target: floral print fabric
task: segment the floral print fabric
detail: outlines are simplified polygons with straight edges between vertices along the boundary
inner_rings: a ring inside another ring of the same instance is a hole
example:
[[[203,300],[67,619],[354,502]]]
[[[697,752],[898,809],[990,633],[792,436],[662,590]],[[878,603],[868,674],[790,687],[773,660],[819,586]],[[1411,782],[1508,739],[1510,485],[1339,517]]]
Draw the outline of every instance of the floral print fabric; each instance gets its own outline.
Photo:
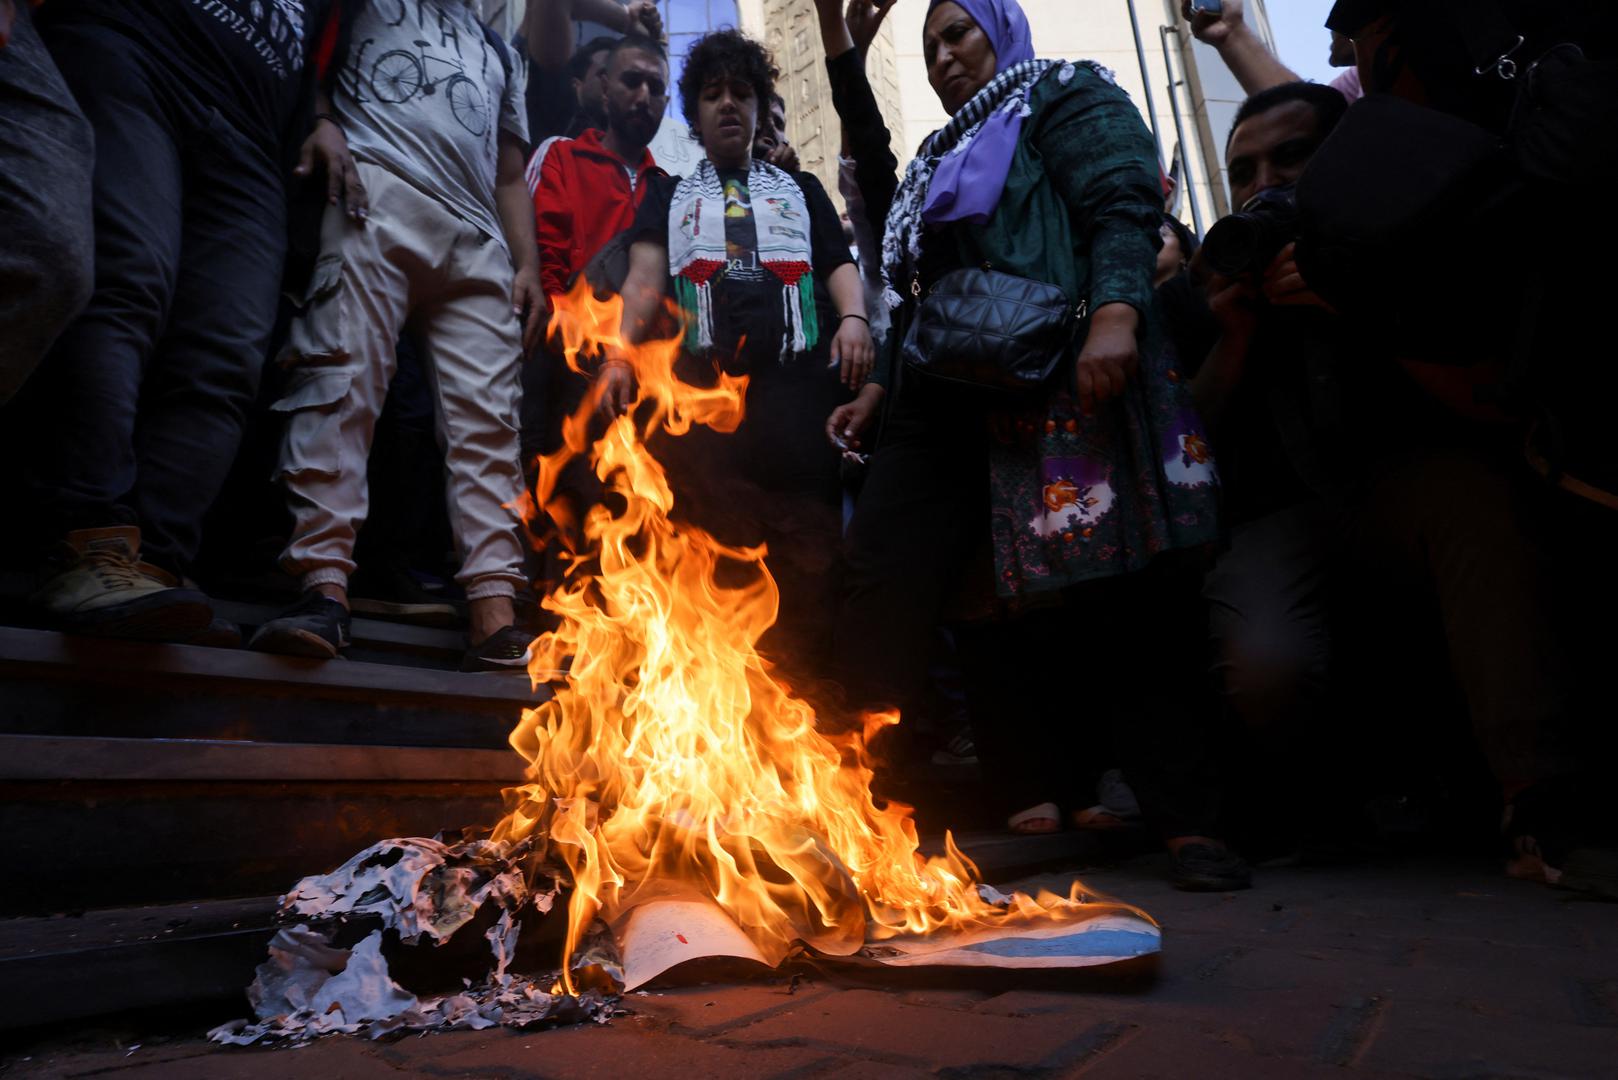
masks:
[[[1161,348],[1143,359],[1124,396],[1083,416],[1074,397],[1060,392],[1044,406],[1013,413],[991,424],[989,471],[992,539],[998,595],[1011,598],[1141,569],[1157,554],[1211,543],[1217,539],[1217,472],[1203,426],[1192,408],[1170,352]]]

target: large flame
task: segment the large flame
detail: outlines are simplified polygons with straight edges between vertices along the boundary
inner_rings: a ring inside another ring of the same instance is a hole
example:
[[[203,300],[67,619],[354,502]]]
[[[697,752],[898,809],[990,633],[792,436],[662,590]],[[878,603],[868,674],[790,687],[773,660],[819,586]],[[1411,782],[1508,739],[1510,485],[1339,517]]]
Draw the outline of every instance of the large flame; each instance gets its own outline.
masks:
[[[772,964],[801,941],[834,956],[852,953],[870,938],[1023,920],[1083,918],[1112,906],[1081,902],[1078,884],[1069,896],[1016,897],[1010,907],[988,903],[978,892],[976,869],[948,837],[944,856],[922,857],[910,808],[874,800],[866,742],[878,728],[899,721],[894,713],[866,717],[863,732],[835,736],[817,731],[814,710],[777,680],[754,646],[777,617],[778,592],[763,564],[764,548],[736,548],[669,517],[675,495],[645,442],[660,429],[679,435],[698,423],[729,433],[742,419],[745,378],[720,375],[714,387],[695,387],[674,376],[677,340],[630,346],[620,338],[621,300],[597,301],[582,284],[557,307],[550,329],[576,371],[607,352],[630,360],[637,378],[639,405],[590,443],[590,400],[565,424],[565,446],[542,460],[535,502],[562,512],[553,497],[563,465],[586,453],[597,477],[625,504],[616,512],[597,505],[586,514],[573,574],[544,602],[562,624],[535,642],[534,677],[568,667],[553,699],[525,713],[511,743],[530,763],[527,783],[508,792],[508,812],[496,839],[542,838],[573,872],[567,955],[599,914],[610,922],[645,890],[672,881],[710,896],[730,914]],[[739,586],[718,570],[732,561],[756,568]]]

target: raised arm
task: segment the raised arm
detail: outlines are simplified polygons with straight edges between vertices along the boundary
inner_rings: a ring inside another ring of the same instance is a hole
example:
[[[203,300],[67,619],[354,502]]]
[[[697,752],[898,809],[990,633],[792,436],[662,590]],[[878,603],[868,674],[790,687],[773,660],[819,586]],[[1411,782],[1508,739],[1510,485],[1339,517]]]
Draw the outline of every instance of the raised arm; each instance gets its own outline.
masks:
[[[1265,45],[1243,18],[1243,0],[1223,0],[1220,13],[1216,15],[1193,13],[1190,0],[1181,0],[1181,10],[1197,39],[1215,48],[1246,94],[1251,95],[1280,84],[1300,81],[1300,77],[1283,64]]]
[[[573,0],[529,0],[523,19],[522,30],[529,59],[539,69],[554,69],[564,66],[572,54],[575,36],[572,20]]]
[[[617,0],[529,0],[522,26],[529,58],[540,69],[562,68],[572,56],[575,41],[574,20],[597,22],[620,34],[635,31],[659,40],[662,36],[662,22],[654,0],[631,0],[627,4]]]
[[[815,0],[826,54],[833,105],[843,127],[843,152],[854,161],[856,182],[872,233],[880,237],[897,188],[898,160],[892,149],[892,140],[865,71],[865,56],[836,0]],[[861,23],[866,47],[895,0],[851,0],[848,11]]]
[[[863,59],[867,54],[882,24],[897,0],[849,0],[844,19],[853,42]]]
[[[828,61],[855,47],[848,25],[844,17],[838,0],[815,0],[821,35],[825,54]]]

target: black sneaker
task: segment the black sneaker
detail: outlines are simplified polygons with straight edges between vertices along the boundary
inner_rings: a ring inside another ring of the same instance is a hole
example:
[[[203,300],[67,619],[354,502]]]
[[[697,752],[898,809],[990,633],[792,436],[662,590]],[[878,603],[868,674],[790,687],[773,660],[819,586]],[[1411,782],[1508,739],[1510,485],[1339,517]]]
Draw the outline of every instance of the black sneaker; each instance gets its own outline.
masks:
[[[948,766],[974,766],[979,763],[972,731],[969,725],[961,729],[940,748],[935,751],[931,758],[932,764]]]
[[[349,644],[350,613],[341,603],[320,593],[310,591],[299,602],[274,619],[260,626],[249,641],[249,648],[258,651],[320,659],[331,659]]]
[[[1252,886],[1252,872],[1240,857],[1227,848],[1198,843],[1183,845],[1173,856],[1172,884],[1183,891],[1210,892],[1238,891]]]
[[[508,625],[480,643],[472,646],[467,650],[460,668],[461,672],[497,672],[517,674],[526,674],[528,665],[532,657],[531,646],[533,634]]]

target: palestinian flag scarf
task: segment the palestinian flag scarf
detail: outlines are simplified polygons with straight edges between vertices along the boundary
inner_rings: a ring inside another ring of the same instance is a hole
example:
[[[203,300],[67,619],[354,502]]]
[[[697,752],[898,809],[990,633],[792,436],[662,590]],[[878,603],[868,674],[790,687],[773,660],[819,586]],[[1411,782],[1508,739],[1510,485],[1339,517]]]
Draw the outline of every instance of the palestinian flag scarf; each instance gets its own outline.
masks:
[[[802,190],[790,174],[771,164],[753,161],[747,175],[760,264],[781,281],[785,331],[781,349],[782,360],[814,348],[819,339],[813,284],[809,212]],[[687,347],[695,351],[714,347],[713,281],[727,265],[726,200],[721,178],[710,160],[703,158],[693,173],[678,182],[671,200],[668,225],[669,268],[677,300],[684,315]]]

